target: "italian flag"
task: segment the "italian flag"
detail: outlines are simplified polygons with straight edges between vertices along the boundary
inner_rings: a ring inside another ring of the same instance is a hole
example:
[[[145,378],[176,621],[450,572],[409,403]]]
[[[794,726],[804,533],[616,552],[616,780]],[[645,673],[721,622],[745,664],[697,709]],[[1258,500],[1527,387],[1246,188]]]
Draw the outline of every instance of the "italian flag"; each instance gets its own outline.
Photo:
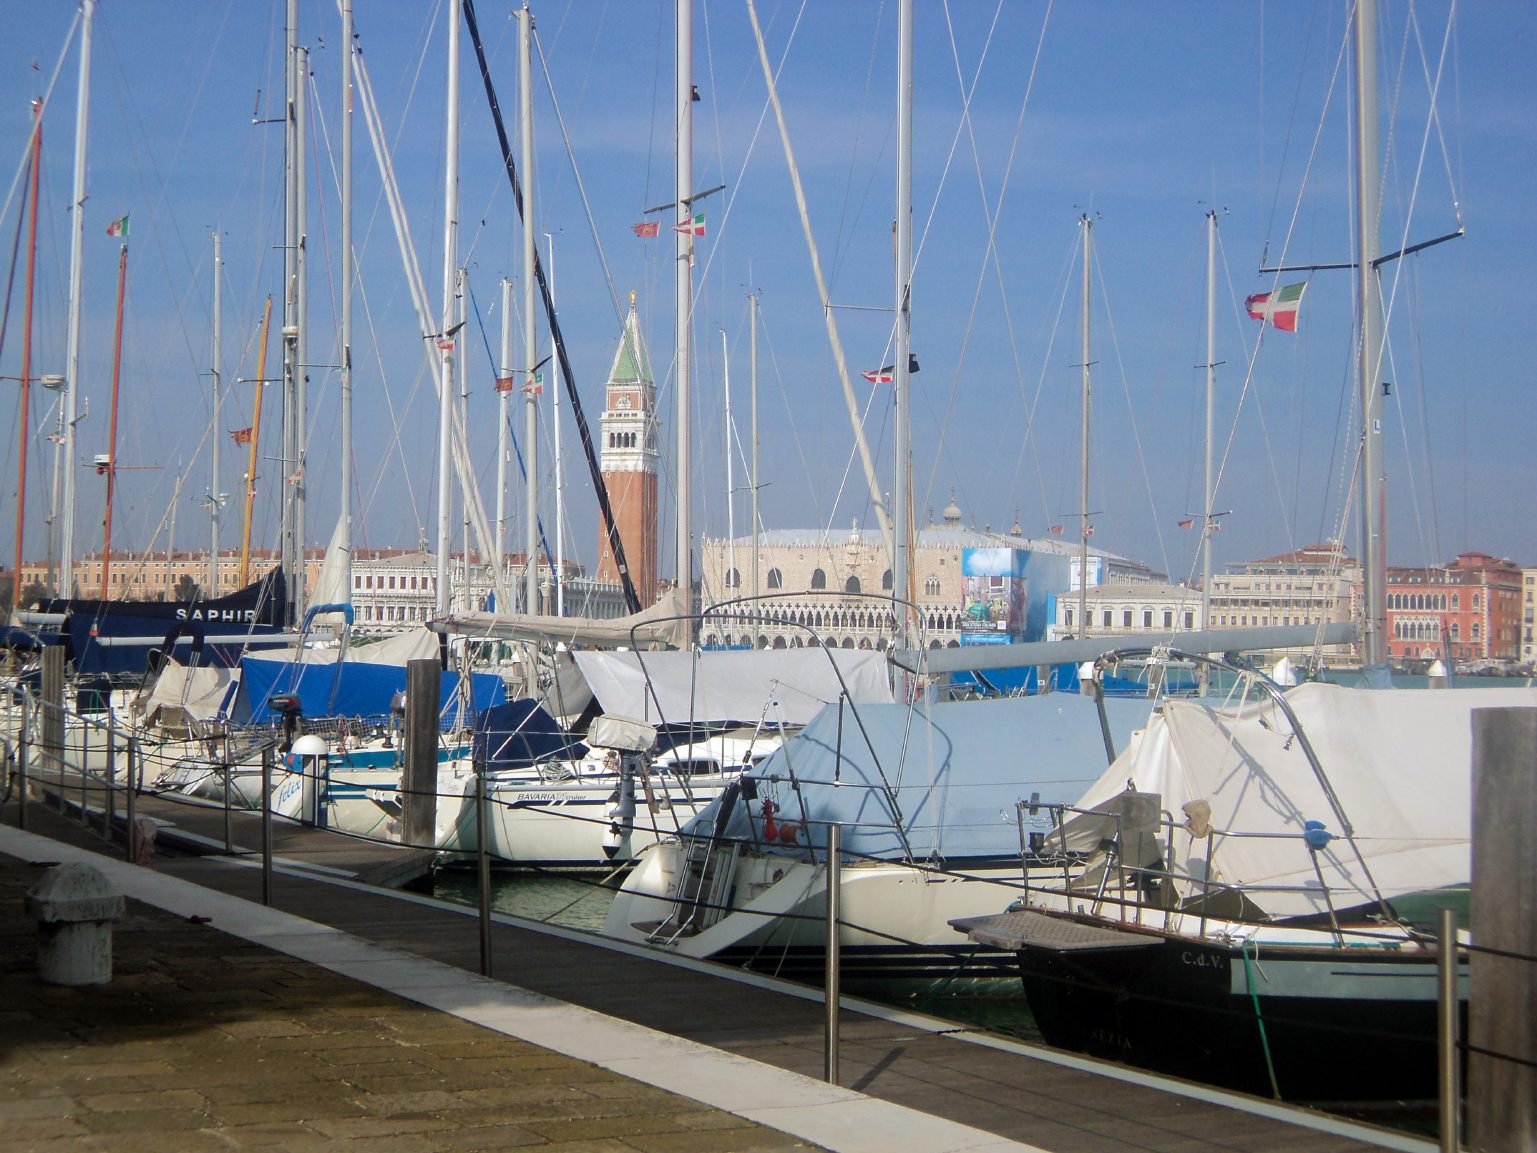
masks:
[[[704,236],[706,232],[706,216],[701,213],[681,222],[674,227],[674,231],[694,236]]]
[[[106,229],[106,234],[110,237],[120,237],[127,239],[129,235],[129,216],[125,216],[109,223]]]
[[[1263,321],[1268,319],[1275,328],[1290,332],[1296,332],[1300,304],[1307,282],[1282,287],[1274,292],[1251,295],[1246,300],[1246,310],[1251,318]]]

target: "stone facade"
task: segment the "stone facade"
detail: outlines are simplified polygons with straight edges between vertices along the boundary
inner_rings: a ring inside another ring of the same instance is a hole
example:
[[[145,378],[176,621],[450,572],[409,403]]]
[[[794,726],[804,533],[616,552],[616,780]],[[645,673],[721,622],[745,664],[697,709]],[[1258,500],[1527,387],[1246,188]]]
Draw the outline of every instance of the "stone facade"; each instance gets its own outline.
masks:
[[[1086,631],[1077,619],[1080,609],[1078,593],[1066,593],[1057,598],[1055,617],[1047,639],[1055,640],[1088,636],[1096,637],[1192,631],[1202,628],[1200,591],[1186,586],[1153,581],[1119,582],[1089,588],[1086,598],[1089,623]]]
[[[642,605],[651,605],[657,596],[657,567],[659,430],[654,384],[639,328],[632,294],[624,329],[606,387],[605,407],[600,420],[600,465],[621,544],[632,581]],[[599,582],[621,584],[620,573],[607,535],[600,524],[597,575]]]
[[[1387,585],[1389,660],[1401,663],[1451,658],[1455,662],[1516,662],[1533,607],[1524,601],[1526,573],[1513,562],[1480,552],[1468,552],[1443,566],[1389,569]]]
[[[1309,546],[1288,553],[1231,566],[1226,574],[1212,576],[1209,629],[1328,624],[1356,620],[1362,566],[1336,542]],[[1341,646],[1322,650],[1321,657],[1325,665],[1351,665],[1359,662],[1359,655]],[[1313,656],[1310,649],[1281,650],[1279,654],[1306,661]]]

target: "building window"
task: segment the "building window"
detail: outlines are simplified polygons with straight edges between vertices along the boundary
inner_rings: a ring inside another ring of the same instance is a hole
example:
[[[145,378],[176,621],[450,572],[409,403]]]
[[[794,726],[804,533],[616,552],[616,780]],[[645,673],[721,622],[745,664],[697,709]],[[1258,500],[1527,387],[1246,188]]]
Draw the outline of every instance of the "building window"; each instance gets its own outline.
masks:
[[[726,587],[733,589],[740,588],[741,580],[739,569],[732,568],[727,571],[725,578]]]
[[[929,577],[925,583],[925,594],[930,597],[936,597],[940,595],[940,580],[936,577]]]
[[[1172,610],[1165,609],[1163,613],[1162,622],[1164,628],[1170,630],[1173,626],[1174,615]]]
[[[811,590],[825,590],[827,586],[826,576],[825,572],[820,567],[813,571],[811,578],[810,585]]]
[[[845,592],[848,593],[856,594],[861,592],[861,582],[857,576],[851,575],[845,583]]]
[[[767,588],[771,590],[780,590],[783,586],[783,580],[781,571],[777,568],[771,568],[767,575]]]
[[[1144,629],[1151,629],[1153,626],[1153,613],[1151,609],[1144,609],[1142,619],[1142,625]]]
[[[1124,609],[1122,613],[1122,627],[1130,629],[1133,623],[1133,610],[1129,609]]]
[[[883,574],[882,579],[882,591],[891,591],[893,588],[893,575],[891,569],[886,569]]]
[[[1070,608],[1066,608],[1064,616],[1064,627],[1070,629],[1073,627],[1073,610]]]
[[[1102,623],[1103,627],[1111,627],[1112,623],[1112,611],[1108,609],[1104,609],[1102,616]]]

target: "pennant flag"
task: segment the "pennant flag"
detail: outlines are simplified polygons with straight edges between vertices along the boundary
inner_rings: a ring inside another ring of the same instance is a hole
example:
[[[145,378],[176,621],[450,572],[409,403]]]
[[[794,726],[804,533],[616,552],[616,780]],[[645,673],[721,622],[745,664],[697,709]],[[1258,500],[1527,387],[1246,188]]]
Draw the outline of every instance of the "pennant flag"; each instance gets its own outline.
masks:
[[[1268,319],[1273,326],[1282,331],[1296,332],[1300,303],[1307,281],[1296,284],[1283,287],[1274,292],[1250,295],[1246,300],[1246,310],[1251,318],[1263,321]]]
[[[525,395],[534,396],[539,395],[543,390],[543,380],[541,372],[534,372],[532,383],[524,385],[521,390]]]
[[[231,430],[230,434],[234,442],[238,445],[250,444],[253,439],[254,431],[253,427],[246,427],[246,428]]]
[[[1178,527],[1182,529],[1189,529],[1193,527],[1194,522],[1194,518],[1185,518],[1178,521]]]
[[[110,237],[120,237],[126,240],[129,236],[129,216],[126,215],[109,223],[106,229],[106,234]]]
[[[1219,532],[1221,527],[1220,522],[1213,520],[1210,525],[1209,531],[1213,533]]]
[[[509,393],[515,390],[515,381],[513,376],[498,376],[495,382],[495,391],[499,393]]]
[[[437,340],[437,348],[442,351],[450,352],[454,350],[455,344],[453,340],[449,338],[441,338]]]
[[[861,375],[868,381],[872,383],[892,383],[894,379],[895,364],[884,366],[876,370],[863,371]],[[909,360],[908,371],[909,375],[917,374],[921,369],[915,355],[909,354]]]
[[[673,229],[676,232],[702,237],[706,235],[706,219],[705,214],[701,213],[678,223]]]
[[[649,222],[641,222],[633,224],[632,228],[636,236],[640,238],[657,238],[659,234],[660,221],[651,221]]]
[[[1095,532],[1095,527],[1091,525],[1086,528],[1084,533],[1085,537],[1092,537]]]
[[[1049,526],[1048,532],[1053,535],[1063,535],[1064,531],[1064,526],[1060,524],[1056,524]]]

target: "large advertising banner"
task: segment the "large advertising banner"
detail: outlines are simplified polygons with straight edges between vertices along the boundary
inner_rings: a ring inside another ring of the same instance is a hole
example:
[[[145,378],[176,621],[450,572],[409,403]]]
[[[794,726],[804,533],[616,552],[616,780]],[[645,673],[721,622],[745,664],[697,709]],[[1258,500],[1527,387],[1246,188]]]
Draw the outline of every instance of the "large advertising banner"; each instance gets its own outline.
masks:
[[[962,644],[1005,644],[1023,640],[1028,618],[1029,582],[1026,573],[1029,552],[996,546],[996,548],[966,548],[962,550],[963,610],[960,629]]]

